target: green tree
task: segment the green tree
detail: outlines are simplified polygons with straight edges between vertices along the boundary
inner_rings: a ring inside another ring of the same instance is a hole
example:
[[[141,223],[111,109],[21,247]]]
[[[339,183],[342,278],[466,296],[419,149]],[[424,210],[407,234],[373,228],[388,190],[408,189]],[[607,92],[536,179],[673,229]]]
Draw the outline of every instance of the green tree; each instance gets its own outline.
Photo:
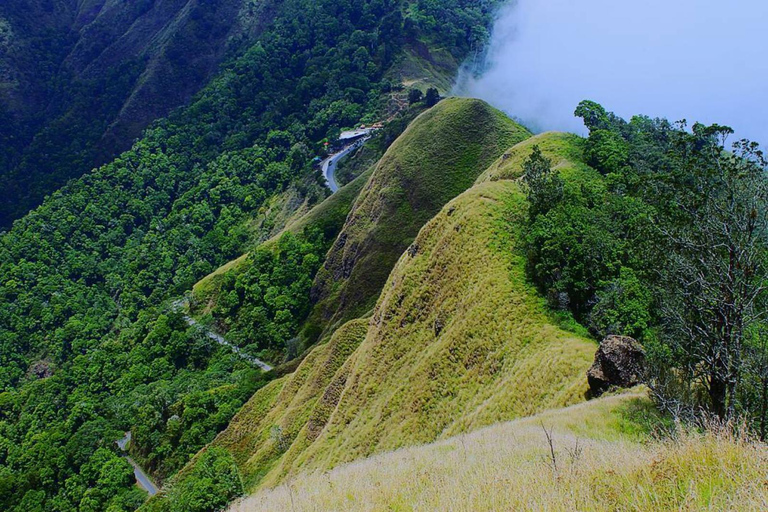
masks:
[[[436,88],[428,88],[426,92],[425,99],[425,103],[427,107],[431,107],[435,105],[439,102],[441,98],[439,93]]]
[[[180,480],[171,482],[168,494],[170,505],[169,512],[214,512],[220,510],[243,492],[242,482],[233,458],[224,448],[210,447],[201,456],[199,463],[195,464],[194,469],[191,473],[183,475]]]
[[[552,163],[550,159],[544,157],[538,145],[534,145],[531,154],[523,164],[523,180],[527,187],[526,188],[529,205],[529,217],[532,221],[540,215],[544,214],[563,199],[564,185],[562,178],[552,171]]]
[[[651,312],[653,297],[651,289],[639,279],[635,272],[630,268],[622,267],[619,276],[605,284],[596,294],[596,301],[589,315],[589,326],[591,331],[601,338],[611,334],[632,336],[640,339],[651,326]]]
[[[766,295],[768,283],[768,181],[765,158],[755,142],[741,141],[733,145],[733,152],[725,152],[724,143],[733,130],[717,125],[707,126],[696,124],[692,133],[678,133],[678,164],[673,175],[664,180],[675,184],[666,200],[674,203],[666,222],[660,223],[669,257],[662,274],[663,341],[676,356],[676,363],[684,371],[690,388],[702,383],[708,392],[710,410],[723,419],[733,418],[739,410],[739,387],[744,378],[745,366],[744,355],[748,332],[766,321]]]
[[[413,88],[409,90],[408,97],[408,101],[410,105],[412,105],[419,102],[423,99],[423,95],[422,91],[416,88]]]

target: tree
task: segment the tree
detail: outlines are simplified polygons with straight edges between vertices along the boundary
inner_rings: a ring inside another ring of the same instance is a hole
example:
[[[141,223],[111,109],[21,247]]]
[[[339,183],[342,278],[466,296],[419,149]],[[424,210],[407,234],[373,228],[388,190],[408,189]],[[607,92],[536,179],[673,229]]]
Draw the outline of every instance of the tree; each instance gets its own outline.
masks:
[[[223,448],[215,447],[210,447],[200,456],[200,460],[189,473],[181,475],[178,479],[171,482],[168,492],[171,512],[211,512],[222,509],[233,499],[243,493],[242,482],[232,455]]]
[[[538,216],[545,213],[562,199],[564,183],[560,176],[552,172],[552,162],[543,155],[538,145],[534,145],[531,154],[523,164],[523,180],[527,187],[527,194],[529,202],[529,218],[533,220]]]
[[[427,107],[431,107],[437,104],[440,100],[440,94],[436,88],[429,88],[426,93],[425,102]]]
[[[409,105],[412,105],[419,102],[423,99],[423,94],[421,90],[414,88],[413,88],[409,90],[408,97]]]
[[[678,132],[677,166],[672,175],[657,178],[673,185],[664,199],[669,206],[665,218],[658,225],[665,239],[669,262],[661,272],[663,286],[661,295],[663,326],[662,341],[684,372],[689,387],[704,386],[709,399],[708,408],[721,419],[731,419],[737,414],[739,390],[746,369],[744,357],[748,333],[766,321],[766,285],[768,281],[768,180],[766,176],[766,161],[757,144],[744,140],[734,144],[732,153],[725,152],[724,145],[732,130],[718,125],[706,126],[696,124],[692,133]],[[664,393],[664,382],[658,382],[660,392]]]
[[[652,299],[652,295],[649,289],[637,276],[631,268],[622,267],[618,277],[610,281],[597,292],[594,306],[589,315],[589,326],[591,331],[601,338],[611,334],[624,335],[640,338],[651,323],[650,312]]]
[[[591,131],[598,129],[604,129],[608,128],[608,114],[603,106],[593,101],[585,100],[580,102],[573,114],[577,117],[581,117],[586,127]]]

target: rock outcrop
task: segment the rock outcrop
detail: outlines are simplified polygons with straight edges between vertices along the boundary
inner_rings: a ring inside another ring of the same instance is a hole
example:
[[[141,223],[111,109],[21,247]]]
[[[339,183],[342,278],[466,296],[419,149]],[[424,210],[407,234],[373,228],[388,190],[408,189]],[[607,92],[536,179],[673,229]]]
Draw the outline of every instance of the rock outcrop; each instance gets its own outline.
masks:
[[[604,392],[612,386],[623,387],[631,387],[639,384],[643,381],[645,362],[645,354],[641,344],[631,337],[623,336],[609,335],[601,343],[596,353],[594,362],[587,373],[589,385],[594,396],[598,396]]]

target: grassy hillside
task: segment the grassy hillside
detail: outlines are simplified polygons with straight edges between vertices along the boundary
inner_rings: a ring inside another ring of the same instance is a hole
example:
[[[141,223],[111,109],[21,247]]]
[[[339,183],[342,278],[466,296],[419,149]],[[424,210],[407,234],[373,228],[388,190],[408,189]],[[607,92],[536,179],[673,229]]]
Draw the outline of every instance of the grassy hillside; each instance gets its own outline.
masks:
[[[529,157],[534,146],[538,146],[544,156],[552,161],[552,168],[566,174],[573,170],[584,170],[588,168],[583,161],[584,139],[576,135],[562,132],[546,132],[529,138],[508,149],[487,169],[478,177],[476,183],[510,179],[517,179],[521,177],[524,161]]]
[[[256,482],[271,470],[273,466],[307,426],[317,423],[327,400],[326,395],[336,382],[338,371],[356,349],[365,337],[368,321],[363,319],[350,322],[335,332],[329,342],[318,346],[302,363],[293,374],[273,384],[281,389],[271,404],[263,399],[270,396],[269,390],[254,397],[233,420],[228,428],[216,439],[215,444],[230,449],[241,469],[246,487]],[[269,408],[264,415],[260,414],[266,404]]]
[[[454,510],[490,511],[503,510],[598,511],[633,510],[639,511],[718,510],[765,511],[768,493],[763,482],[768,463],[767,446],[726,435],[681,434],[677,439],[650,443],[643,442],[646,423],[640,413],[649,406],[646,398],[630,394],[610,397],[495,426],[420,447],[404,449],[349,464],[323,474],[303,474],[288,484],[261,491],[230,508],[232,512],[287,510],[316,511],[398,510],[411,511]],[[553,432],[556,468],[552,464],[550,449],[542,425]]]
[[[323,470],[376,453],[439,439],[499,422],[582,401],[587,390],[585,374],[595,352],[595,342],[556,326],[544,303],[525,279],[523,255],[515,247],[526,203],[517,183],[510,180],[477,185],[451,202],[424,227],[394,269],[370,320],[354,321],[337,330],[329,343],[317,346],[294,373],[258,391],[212,446],[228,449],[236,462],[247,490],[276,485],[304,471]]]
[[[340,402],[317,440],[302,454],[267,481],[273,483],[302,467],[323,469],[374,453],[422,442],[582,400],[587,389],[584,374],[594,354],[594,342],[554,326],[542,299],[526,284],[523,256],[516,251],[515,241],[520,217],[524,211],[524,198],[515,183],[507,181],[477,186],[452,201],[425,227],[395,267],[374,312],[366,340],[357,351]]]
[[[348,320],[363,315],[372,308],[381,288],[400,254],[411,243],[421,227],[446,203],[471,186],[479,174],[507,147],[529,137],[530,133],[482,101],[470,99],[450,98],[417,118],[383,156],[354,206],[341,233],[317,276],[313,292],[318,300],[310,323],[321,326],[328,332]]]

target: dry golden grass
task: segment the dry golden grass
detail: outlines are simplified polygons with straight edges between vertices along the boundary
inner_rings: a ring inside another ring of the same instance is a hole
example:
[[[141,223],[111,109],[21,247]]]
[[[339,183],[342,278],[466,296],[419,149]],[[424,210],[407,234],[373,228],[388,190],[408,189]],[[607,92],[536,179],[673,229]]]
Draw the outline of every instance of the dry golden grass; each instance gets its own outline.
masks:
[[[718,510],[751,511],[768,510],[768,449],[762,444],[727,435],[685,433],[673,440],[642,443],[634,431],[621,428],[627,406],[644,399],[635,395],[623,395],[598,400],[491,427],[428,445],[404,449],[341,466],[331,471],[303,474],[272,489],[264,489],[232,506],[230,512],[285,511],[506,511],[527,510],[568,511],[615,511]],[[541,425],[552,431],[555,461],[553,466],[549,443]]]

